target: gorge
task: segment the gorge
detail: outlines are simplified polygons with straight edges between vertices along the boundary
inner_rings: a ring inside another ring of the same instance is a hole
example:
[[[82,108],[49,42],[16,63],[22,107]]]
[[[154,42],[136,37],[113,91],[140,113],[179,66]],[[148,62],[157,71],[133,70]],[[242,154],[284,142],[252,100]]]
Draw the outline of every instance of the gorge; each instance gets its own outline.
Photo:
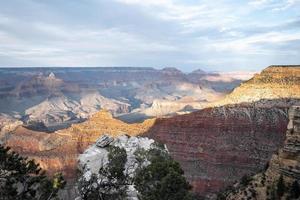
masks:
[[[283,145],[285,138],[285,133],[288,122],[288,111],[289,107],[300,103],[300,66],[271,66],[234,89],[232,93],[217,101],[207,103],[199,110],[188,114],[148,119],[141,123],[133,123],[129,124],[114,118],[112,114],[104,110],[97,112],[83,122],[74,124],[67,128],[48,133],[28,129],[15,121],[16,125],[1,131],[1,141],[23,155],[36,159],[49,174],[62,170],[69,180],[76,178],[77,158],[87,147],[95,142],[99,136],[106,134],[114,137],[126,134],[133,136],[139,135],[148,137],[165,144],[173,157],[179,162],[185,171],[185,175],[193,186],[193,190],[203,196],[212,196],[227,186],[240,179],[243,175],[257,172],[264,167],[273,154]],[[175,76],[178,72],[171,71],[172,76]]]

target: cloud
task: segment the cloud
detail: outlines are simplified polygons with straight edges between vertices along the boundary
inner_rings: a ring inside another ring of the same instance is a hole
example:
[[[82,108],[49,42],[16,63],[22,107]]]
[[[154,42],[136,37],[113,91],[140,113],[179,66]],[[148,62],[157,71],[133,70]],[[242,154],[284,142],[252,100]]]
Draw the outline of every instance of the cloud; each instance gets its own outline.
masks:
[[[267,0],[245,1],[221,0],[217,3],[209,0],[108,0],[85,0],[60,2],[60,0],[43,1],[35,0],[12,0],[0,2],[0,65],[41,66],[103,66],[107,65],[146,66],[162,67],[169,66],[179,67],[184,70],[191,70],[201,67],[208,69],[225,70],[224,65],[229,65],[232,69],[239,68],[249,69],[251,67],[261,68],[268,64],[276,64],[279,58],[296,63],[300,62],[299,51],[296,47],[298,43],[300,30],[299,7],[299,0]]]
[[[288,9],[295,5],[300,3],[300,1],[298,0],[254,0],[249,2],[249,5],[251,5],[259,9],[266,9],[266,8],[271,10],[272,11],[283,11]]]

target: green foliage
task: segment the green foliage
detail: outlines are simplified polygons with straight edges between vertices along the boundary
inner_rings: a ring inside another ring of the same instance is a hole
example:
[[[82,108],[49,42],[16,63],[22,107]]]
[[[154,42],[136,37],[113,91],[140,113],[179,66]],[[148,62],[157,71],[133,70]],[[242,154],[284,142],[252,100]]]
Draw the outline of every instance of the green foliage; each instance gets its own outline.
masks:
[[[80,194],[83,200],[121,200],[125,199],[126,195],[126,191],[128,186],[128,182],[130,181],[129,177],[124,174],[125,166],[127,160],[127,156],[126,151],[122,148],[116,147],[111,145],[108,150],[109,150],[108,159],[108,164],[100,168],[98,174],[92,174],[91,178],[87,181],[84,177],[79,180],[79,186],[78,186]]]
[[[240,184],[243,186],[247,186],[252,179],[252,177],[248,175],[244,175],[241,179]]]
[[[226,200],[227,196],[232,193],[235,193],[235,189],[234,187],[230,185],[231,186],[227,186],[224,190],[219,192],[217,195],[217,200]]]
[[[138,170],[134,181],[135,186],[139,193],[139,199],[142,200],[189,200],[193,199],[193,198],[189,191],[191,187],[185,179],[183,175],[183,171],[178,163],[171,158],[167,152],[160,149],[150,149],[147,154],[147,159],[151,163],[145,166]]]
[[[294,181],[292,185],[291,186],[290,192],[289,193],[289,197],[292,199],[296,199],[300,197],[300,188],[298,182],[299,181]]]
[[[281,197],[282,197],[286,190],[285,184],[282,176],[280,176],[277,183],[277,191],[276,191],[278,196]]]
[[[45,172],[41,170],[38,164],[35,163],[34,160],[29,160],[10,150],[10,148],[0,145],[0,200],[36,200],[41,199],[52,200],[57,199],[57,192],[65,186],[65,182],[61,174],[55,175],[54,179],[50,180],[45,176]]]

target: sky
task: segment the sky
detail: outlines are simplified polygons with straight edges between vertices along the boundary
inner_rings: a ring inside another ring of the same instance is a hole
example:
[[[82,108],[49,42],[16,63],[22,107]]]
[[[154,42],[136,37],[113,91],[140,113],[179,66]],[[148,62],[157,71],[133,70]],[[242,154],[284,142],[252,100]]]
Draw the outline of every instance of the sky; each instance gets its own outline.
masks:
[[[2,0],[0,4],[0,67],[47,66],[133,66],[162,68],[167,67],[176,67],[184,71],[191,71],[199,68],[209,71],[219,71],[260,70],[270,65],[281,64],[300,64],[300,0],[166,0],[26,0]]]

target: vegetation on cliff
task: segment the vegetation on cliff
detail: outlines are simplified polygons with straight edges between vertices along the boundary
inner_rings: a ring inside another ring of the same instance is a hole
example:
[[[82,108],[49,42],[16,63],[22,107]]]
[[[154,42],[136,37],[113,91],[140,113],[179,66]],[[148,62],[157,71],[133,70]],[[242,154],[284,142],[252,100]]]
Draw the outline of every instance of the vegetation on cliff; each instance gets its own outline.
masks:
[[[103,148],[108,150],[108,157],[104,156],[100,158],[104,161],[107,157],[107,162],[103,162],[99,161],[97,165],[101,165],[97,173],[93,173],[92,170],[85,166],[85,170],[80,178],[78,182],[80,195],[79,199],[86,200],[122,200],[126,199],[133,200],[137,199],[142,200],[192,200],[193,198],[190,192],[191,187],[183,175],[183,171],[178,163],[172,159],[165,147],[154,142],[150,145],[150,149],[138,147],[135,151],[131,145],[135,146],[140,141],[135,139],[135,144],[131,143],[126,143],[126,140],[131,140],[127,136],[123,136],[121,148],[114,143],[104,147],[92,147],[98,154]],[[92,161],[87,161],[90,168],[93,168]],[[97,144],[108,145],[104,141],[100,139],[101,143]],[[107,137],[105,141],[110,141]],[[91,156],[89,159],[93,159]]]
[[[58,199],[57,194],[59,190],[65,186],[65,182],[61,174],[57,174],[51,179],[47,178],[44,171],[42,171],[38,164],[36,164],[34,160],[29,160],[10,150],[10,148],[0,145],[0,200],[38,200],[42,199],[49,200],[53,200]]]
[[[134,181],[136,189],[139,193],[138,196],[140,200],[158,200],[156,199],[165,200],[192,200],[193,198],[190,192],[191,187],[183,175],[183,171],[180,166],[178,162],[174,161],[168,153],[154,149],[147,152],[147,160],[149,160],[150,164],[139,169],[136,176]]]

